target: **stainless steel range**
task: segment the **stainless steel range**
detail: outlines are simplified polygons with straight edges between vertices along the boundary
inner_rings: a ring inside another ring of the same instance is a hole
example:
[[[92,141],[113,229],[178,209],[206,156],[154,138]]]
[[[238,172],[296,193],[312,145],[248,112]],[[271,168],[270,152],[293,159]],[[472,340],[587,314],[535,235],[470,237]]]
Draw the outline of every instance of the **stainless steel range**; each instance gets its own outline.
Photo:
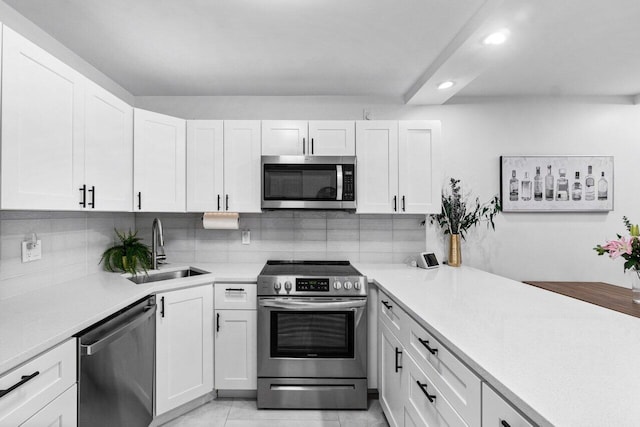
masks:
[[[257,403],[259,408],[288,408],[363,409],[367,408],[367,279],[347,261],[268,261],[258,277],[258,386]]]

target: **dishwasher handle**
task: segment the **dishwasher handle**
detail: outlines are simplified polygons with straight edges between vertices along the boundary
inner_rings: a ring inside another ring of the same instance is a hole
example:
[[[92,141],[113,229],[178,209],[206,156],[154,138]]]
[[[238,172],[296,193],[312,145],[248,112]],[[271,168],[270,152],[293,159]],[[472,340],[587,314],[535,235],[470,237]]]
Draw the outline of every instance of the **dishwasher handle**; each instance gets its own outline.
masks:
[[[108,332],[100,339],[90,344],[80,344],[80,352],[81,356],[90,356],[96,353],[114,341],[138,327],[154,315],[156,311],[156,304],[145,307],[144,312],[118,328]]]

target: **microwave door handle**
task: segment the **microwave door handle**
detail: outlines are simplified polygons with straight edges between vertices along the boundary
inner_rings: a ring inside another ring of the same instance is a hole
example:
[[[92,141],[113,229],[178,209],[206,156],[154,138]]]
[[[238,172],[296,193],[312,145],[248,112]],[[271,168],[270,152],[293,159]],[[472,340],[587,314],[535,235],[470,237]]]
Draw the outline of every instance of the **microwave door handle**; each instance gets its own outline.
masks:
[[[343,198],[343,169],[342,165],[336,165],[337,179],[336,200],[341,201]]]

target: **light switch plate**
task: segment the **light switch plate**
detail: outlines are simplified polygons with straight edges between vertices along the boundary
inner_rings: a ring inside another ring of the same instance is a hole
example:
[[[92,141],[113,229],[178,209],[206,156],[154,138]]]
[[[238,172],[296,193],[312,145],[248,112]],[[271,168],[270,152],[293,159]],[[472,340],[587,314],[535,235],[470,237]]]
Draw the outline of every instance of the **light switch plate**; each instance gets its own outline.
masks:
[[[242,244],[246,245],[250,244],[250,230],[243,230],[242,233]]]
[[[38,260],[42,258],[42,244],[41,240],[37,240],[35,244],[31,242],[22,242],[22,262],[24,263],[33,261]]]

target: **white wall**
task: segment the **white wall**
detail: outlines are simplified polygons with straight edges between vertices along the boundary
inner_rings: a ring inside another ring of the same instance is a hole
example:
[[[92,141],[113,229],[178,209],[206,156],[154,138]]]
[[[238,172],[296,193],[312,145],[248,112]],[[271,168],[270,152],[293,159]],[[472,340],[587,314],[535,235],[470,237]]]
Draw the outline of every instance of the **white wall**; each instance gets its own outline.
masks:
[[[584,154],[613,155],[615,164],[614,212],[606,213],[516,213],[502,214],[497,221],[495,233],[486,231],[483,227],[473,232],[463,244],[463,263],[519,280],[576,280],[603,281],[629,287],[631,282],[622,274],[622,262],[598,257],[592,247],[624,231],[621,218],[625,214],[640,224],[640,143],[640,106],[634,105],[631,98],[550,98],[462,100],[457,103],[441,106],[403,106],[399,99],[334,97],[136,97],[136,106],[185,118],[216,119],[361,119],[364,107],[371,110],[373,119],[438,119],[442,121],[445,158],[445,175],[457,177],[484,200],[499,192],[499,155],[571,155]],[[444,239],[439,231],[430,225],[427,229],[428,246],[442,258],[445,251]]]

